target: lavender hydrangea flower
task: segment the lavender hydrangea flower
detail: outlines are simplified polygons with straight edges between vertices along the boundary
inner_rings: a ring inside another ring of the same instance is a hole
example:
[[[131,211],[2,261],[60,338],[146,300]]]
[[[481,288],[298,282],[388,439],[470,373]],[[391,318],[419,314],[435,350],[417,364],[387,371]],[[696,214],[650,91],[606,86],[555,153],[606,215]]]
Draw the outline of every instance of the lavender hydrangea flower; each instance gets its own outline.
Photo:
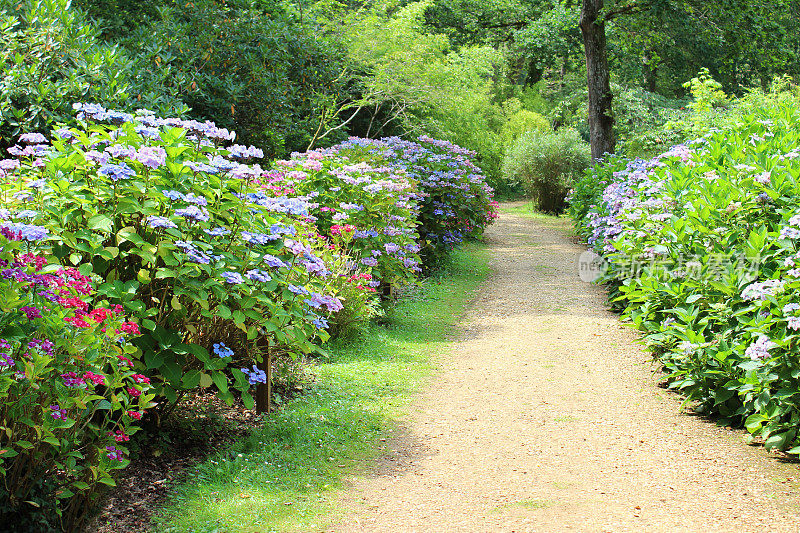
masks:
[[[786,239],[796,239],[800,238],[800,228],[795,227],[791,226],[788,226],[781,229],[780,233],[780,237]]]
[[[193,193],[188,193],[184,198],[185,201],[192,204],[200,206],[207,206],[208,202],[206,198],[201,196],[198,196]]]
[[[746,350],[745,354],[753,361],[762,360],[770,357],[769,350],[778,346],[765,335],[760,335],[757,340],[750,345]]]
[[[741,294],[742,298],[746,300],[766,300],[767,297],[774,295],[779,292],[783,291],[785,282],[778,280],[766,280],[768,281],[752,283],[746,287]]]
[[[165,164],[167,155],[163,147],[157,146],[158,147],[143,146],[134,154],[134,158],[145,166],[152,169],[156,169]]]
[[[40,133],[27,133],[19,136],[19,142],[26,144],[44,144],[48,142],[46,137]]]
[[[199,221],[207,221],[211,218],[207,210],[203,208],[193,205],[191,205],[186,208],[176,210],[175,213],[178,216]]]
[[[228,283],[231,284],[239,284],[244,283],[244,278],[239,273],[235,272],[224,272],[219,275]]]
[[[361,264],[371,267],[377,267],[378,265],[378,260],[372,257],[365,257],[360,260]]]
[[[30,219],[34,218],[39,214],[35,211],[31,210],[23,210],[16,213],[15,218],[22,219]]]
[[[147,225],[153,228],[177,228],[176,224],[168,218],[159,216],[150,216],[147,220]]]
[[[98,172],[99,174],[107,176],[113,181],[118,181],[124,179],[130,178],[136,175],[136,172],[123,162],[119,164],[106,164],[101,167]]]

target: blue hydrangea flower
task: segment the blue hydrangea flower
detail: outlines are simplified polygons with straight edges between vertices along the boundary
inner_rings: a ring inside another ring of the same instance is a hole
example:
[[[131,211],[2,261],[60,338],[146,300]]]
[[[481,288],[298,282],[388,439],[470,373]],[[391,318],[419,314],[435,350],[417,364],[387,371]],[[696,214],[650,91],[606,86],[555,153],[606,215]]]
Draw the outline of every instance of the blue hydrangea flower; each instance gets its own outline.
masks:
[[[251,385],[262,384],[267,384],[267,378],[266,373],[262,370],[258,369],[254,363],[252,370],[245,368],[240,369],[245,375],[248,379],[248,381]]]
[[[23,210],[16,213],[15,219],[16,218],[24,218],[31,219],[36,217],[38,213],[32,210]]]
[[[263,245],[276,240],[279,239],[279,235],[273,235],[267,234],[246,232],[242,232],[241,236],[243,241],[249,244],[259,245]]]
[[[213,229],[205,229],[204,232],[211,236],[222,236],[232,233],[227,229],[223,227],[217,227]]]
[[[162,191],[162,194],[167,198],[174,201],[177,200],[183,200],[186,198],[183,194],[178,191],[173,190],[169,190],[167,191]]]
[[[295,294],[299,294],[306,295],[310,294],[310,290],[309,292],[305,287],[303,287],[290,284],[288,286],[289,291]]]
[[[266,271],[254,269],[247,271],[246,276],[249,279],[253,281],[257,281],[265,283],[271,281],[271,277]]]
[[[289,265],[280,259],[272,255],[265,255],[263,261],[264,263],[273,268],[277,269],[283,267],[288,269],[290,265]]]
[[[5,222],[7,223],[0,224],[0,228],[4,230],[14,238],[31,242],[39,241],[47,237],[49,232],[46,228],[39,226],[17,223]]]
[[[222,343],[215,343],[213,346],[213,351],[217,356],[221,358],[232,357],[234,356],[234,351],[221,342]]]

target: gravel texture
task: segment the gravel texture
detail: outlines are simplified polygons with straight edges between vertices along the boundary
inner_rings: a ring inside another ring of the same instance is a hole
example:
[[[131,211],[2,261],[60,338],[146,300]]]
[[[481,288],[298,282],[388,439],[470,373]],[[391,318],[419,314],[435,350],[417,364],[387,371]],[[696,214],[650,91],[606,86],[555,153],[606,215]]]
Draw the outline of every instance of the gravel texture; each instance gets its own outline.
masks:
[[[603,289],[579,281],[576,260],[584,248],[574,243],[567,220],[504,215],[487,231],[493,273],[480,291],[451,350],[441,356],[436,377],[415,400],[402,429],[386,442],[386,453],[365,476],[353,480],[340,502],[346,517],[328,531],[442,532],[667,531],[796,532],[800,529],[799,466],[743,442],[743,431],[721,428],[697,416],[679,412],[681,398],[659,387],[658,368],[637,343],[637,335],[608,310]]]

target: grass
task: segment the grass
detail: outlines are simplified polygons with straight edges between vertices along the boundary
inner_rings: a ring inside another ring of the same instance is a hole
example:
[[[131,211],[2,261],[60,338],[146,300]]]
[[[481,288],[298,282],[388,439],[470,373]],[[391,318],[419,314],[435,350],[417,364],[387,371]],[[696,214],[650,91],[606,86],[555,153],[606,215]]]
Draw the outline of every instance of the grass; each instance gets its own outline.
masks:
[[[278,531],[303,531],[322,528],[337,516],[333,503],[345,477],[364,471],[365,460],[377,456],[379,439],[394,427],[410,397],[433,371],[432,358],[449,345],[448,336],[463,313],[471,295],[488,273],[488,254],[480,245],[470,244],[455,252],[452,260],[439,275],[424,282],[421,287],[392,310],[386,325],[372,327],[358,340],[345,344],[329,346],[330,358],[312,368],[316,378],[308,393],[286,405],[266,422],[265,426],[230,448],[221,451],[192,470],[185,482],[173,488],[170,501],[154,520],[153,532],[248,533]]]
[[[546,500],[531,499],[533,500],[528,500],[513,502],[497,507],[492,510],[493,513],[500,513],[517,508],[534,510],[539,509],[545,509],[552,506],[553,502]]]
[[[566,215],[556,216],[543,213],[536,210],[533,201],[527,201],[523,204],[507,204],[501,205],[500,210],[501,213],[509,214],[537,219],[542,219],[557,220],[566,218]]]

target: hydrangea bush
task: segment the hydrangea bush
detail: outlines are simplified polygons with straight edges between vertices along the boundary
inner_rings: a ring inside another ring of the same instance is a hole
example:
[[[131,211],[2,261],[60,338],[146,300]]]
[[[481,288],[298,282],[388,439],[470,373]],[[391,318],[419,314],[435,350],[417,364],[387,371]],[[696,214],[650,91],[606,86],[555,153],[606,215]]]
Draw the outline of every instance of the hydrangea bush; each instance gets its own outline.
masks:
[[[174,402],[184,390],[215,385],[223,399],[233,401],[232,388],[239,390],[247,406],[254,404],[248,388],[264,381],[262,372],[231,364],[233,357],[212,347],[224,343],[251,364],[262,360],[268,345],[287,345],[304,354],[315,350],[315,340],[325,338],[324,317],[342,307],[338,299],[321,292],[328,269],[310,245],[313,231],[309,198],[279,194],[266,194],[257,184],[264,171],[251,161],[262,156],[260,149],[233,144],[235,134],[210,123],[159,118],[144,110],[135,115],[109,111],[97,105],[77,105],[79,128],[57,130],[51,145],[40,133],[21,136],[19,144],[9,150],[17,158],[0,162],[0,169],[6,174],[1,193],[7,209],[1,215],[14,224],[35,224],[47,229],[50,237],[35,239],[40,248],[49,250],[65,265],[80,265],[82,273],[99,275],[98,294],[137,317],[144,333],[137,341],[137,359],[153,380],[158,397]]]
[[[715,413],[732,424],[742,424],[768,447],[800,454],[798,431],[800,423],[800,242],[800,112],[794,106],[769,106],[725,129],[647,161],[614,161],[598,169],[597,179],[611,181],[585,215],[575,220],[580,230],[609,263],[608,279],[620,284],[616,298],[626,306],[626,313],[641,330],[668,370],[670,386],[681,391],[702,411]]]
[[[479,237],[497,215],[497,202],[493,201],[493,192],[480,168],[472,162],[476,153],[445,141],[423,136],[414,142],[394,137],[378,140],[353,138],[329,149],[327,153],[340,155],[403,171],[409,178],[418,181],[419,195],[417,230],[419,234],[420,252],[426,264],[434,262],[465,240]]]
[[[148,378],[136,371],[132,359],[136,350],[129,338],[138,334],[138,325],[125,320],[121,307],[104,302],[95,291],[90,279],[74,268],[63,268],[50,257],[28,253],[27,248],[47,233],[46,228],[4,221],[0,226],[0,469],[1,521],[34,531],[46,529],[42,524],[28,522],[35,507],[43,507],[59,516],[65,528],[80,523],[97,484],[114,485],[113,472],[129,464],[126,443],[137,430],[137,424],[153,399]]]
[[[420,271],[416,228],[417,196],[415,183],[405,175],[385,166],[379,167],[337,155],[312,151],[301,154],[295,153],[292,160],[276,162],[274,171],[267,175],[263,185],[266,194],[283,194],[286,190],[314,201],[308,206],[318,231],[328,238],[345,237],[353,258],[361,268],[368,268],[373,278],[368,282],[372,287],[402,284],[412,281]]]

